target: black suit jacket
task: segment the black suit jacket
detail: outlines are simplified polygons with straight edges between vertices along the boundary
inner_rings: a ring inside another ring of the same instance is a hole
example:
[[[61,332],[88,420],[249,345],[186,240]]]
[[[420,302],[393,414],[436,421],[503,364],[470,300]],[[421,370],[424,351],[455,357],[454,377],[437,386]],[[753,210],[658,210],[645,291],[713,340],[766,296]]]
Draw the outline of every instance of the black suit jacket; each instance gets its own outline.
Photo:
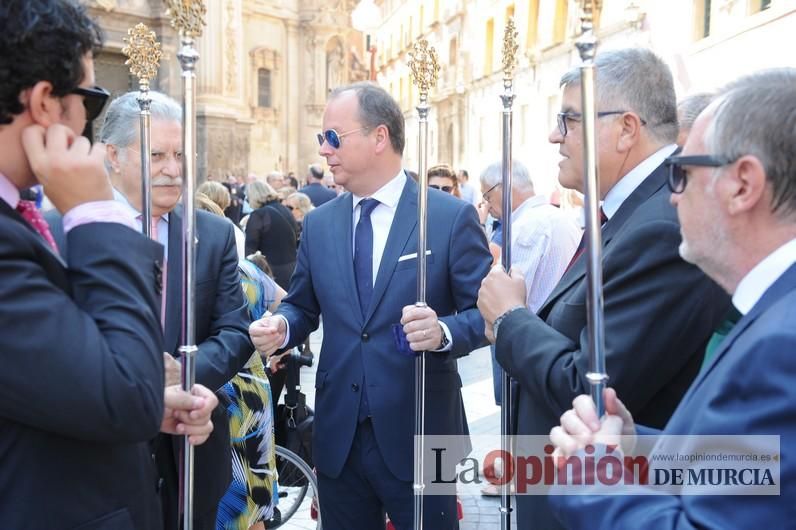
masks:
[[[156,471],[147,442],[157,434],[163,414],[163,387],[162,336],[158,319],[158,280],[163,252],[162,246],[119,224],[93,223],[74,228],[67,237],[70,250],[61,259],[4,200],[0,204],[0,399],[0,528],[19,529],[61,528],[102,529],[160,529],[161,523]]]
[[[697,268],[681,260],[678,250],[681,239],[676,211],[669,202],[670,194],[666,185],[667,170],[661,165],[639,185],[602,229],[606,360],[610,386],[615,389],[638,423],[663,428],[699,370],[707,341],[729,307],[729,296]],[[516,430],[518,434],[547,435],[577,395],[590,392],[586,376],[589,363],[586,299],[586,258],[582,255],[565,274],[537,315],[526,312],[514,312],[500,324],[496,346],[496,356],[501,365],[519,382]],[[526,520],[532,516],[537,529],[559,528],[543,496],[518,496],[519,515]]]
[[[236,374],[249,359],[254,350],[248,336],[249,317],[243,299],[237,266],[238,261],[232,224],[227,219],[202,211],[196,211],[196,229],[198,242],[196,251],[195,336],[199,350],[196,356],[196,382],[216,391]],[[212,414],[213,432],[207,441],[195,449],[194,505],[196,518],[204,517],[213,521],[199,521],[197,527],[215,523],[215,508],[231,482],[231,451],[226,405],[219,394],[220,404]],[[182,209],[179,205],[169,215],[169,236],[166,290],[165,349],[179,359],[178,349],[181,344],[182,302]],[[183,438],[159,434],[155,446],[159,470],[166,484],[162,489],[166,528],[178,528],[178,461]],[[48,216],[60,249],[63,236],[58,221]]]

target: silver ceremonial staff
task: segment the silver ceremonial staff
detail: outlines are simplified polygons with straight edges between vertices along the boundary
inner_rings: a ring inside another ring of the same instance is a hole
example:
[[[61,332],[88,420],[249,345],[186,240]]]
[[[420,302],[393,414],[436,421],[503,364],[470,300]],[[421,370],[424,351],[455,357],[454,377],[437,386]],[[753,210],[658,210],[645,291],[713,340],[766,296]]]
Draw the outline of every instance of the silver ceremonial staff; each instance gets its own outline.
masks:
[[[145,24],[140,23],[128,30],[128,36],[124,40],[126,45],[121,51],[129,59],[124,63],[130,67],[130,73],[139,79],[139,93],[137,99],[139,105],[140,145],[142,192],[142,231],[145,236],[157,239],[157,234],[152,234],[151,181],[151,115],[150,111],[151,99],[149,95],[150,82],[157,74],[159,63],[162,53],[160,44],[156,39],[155,33],[149,30]]]
[[[178,55],[182,71],[183,89],[183,169],[182,174],[184,185],[182,192],[183,215],[182,238],[183,275],[182,294],[183,305],[182,320],[181,370],[182,388],[187,391],[191,390],[195,381],[195,357],[198,349],[195,343],[195,254],[196,248],[195,205],[194,201],[196,184],[196,81],[195,66],[200,56],[194,46],[195,38],[201,36],[206,9],[202,0],[165,0],[172,24],[179,32],[181,46]],[[193,512],[194,452],[185,435],[183,442],[180,479],[183,520],[182,530],[193,530]]]
[[[590,354],[589,372],[585,375],[590,385],[590,392],[600,417],[604,414],[604,403],[603,394],[608,376],[606,372],[605,358],[602,267],[601,222],[599,211],[600,196],[596,150],[595,123],[596,119],[595,98],[595,72],[594,59],[598,42],[593,31],[593,1],[583,0],[583,9],[581,19],[582,33],[576,44],[581,59],[583,63],[580,69],[581,80],[584,176],[584,206],[586,225],[585,238],[587,266],[587,316],[588,342]]]
[[[501,221],[502,229],[501,263],[505,271],[509,273],[511,266],[511,253],[512,185],[512,135],[513,121],[512,107],[514,98],[513,89],[513,72],[516,65],[517,40],[518,34],[513,19],[509,17],[505,28],[503,46],[504,93],[500,96],[503,105],[502,122],[502,211]],[[510,438],[513,433],[511,426],[512,406],[511,377],[505,370],[501,370],[502,383],[501,398],[501,450],[503,455],[512,454]],[[511,496],[510,489],[511,481],[504,481],[501,487],[501,530],[509,530],[511,526]],[[503,463],[503,477],[511,476],[512,461]]]
[[[408,63],[414,84],[419,88],[419,103],[417,109],[419,115],[418,172],[418,233],[417,256],[417,307],[426,307],[426,297],[427,261],[426,257],[427,237],[428,185],[427,167],[428,113],[429,109],[428,100],[429,89],[435,86],[438,78],[440,67],[435,49],[429,46],[427,40],[423,39],[414,44],[413,48],[409,53],[411,59]],[[425,352],[418,352],[415,358],[415,410],[414,465],[414,528],[418,530],[423,529],[424,451],[425,374]]]

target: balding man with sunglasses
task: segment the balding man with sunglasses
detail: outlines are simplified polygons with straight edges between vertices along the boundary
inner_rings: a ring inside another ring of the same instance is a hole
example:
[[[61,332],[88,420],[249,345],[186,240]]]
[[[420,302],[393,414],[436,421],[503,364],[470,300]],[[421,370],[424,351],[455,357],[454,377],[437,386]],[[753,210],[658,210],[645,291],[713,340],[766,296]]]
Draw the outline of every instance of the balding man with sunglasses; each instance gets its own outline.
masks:
[[[675,94],[670,69],[648,49],[622,49],[596,55],[596,127],[602,224],[605,343],[607,370],[611,383],[624,397],[629,409],[640,421],[659,428],[664,426],[701,366],[707,341],[730,305],[726,294],[699,270],[679,257],[680,228],[674,208],[669,203],[665,159],[675,151],[678,131]],[[578,394],[588,391],[589,337],[586,327],[586,261],[580,246],[563,276],[536,314],[525,310],[525,284],[521,273],[507,275],[498,268],[491,270],[479,294],[479,306],[495,338],[497,360],[519,384],[516,430],[519,435],[546,435]],[[581,96],[580,77],[577,67],[562,76],[562,109],[549,140],[560,149],[559,182],[567,188],[583,191]],[[543,496],[518,495],[518,515],[521,528],[550,530],[559,527]]]
[[[263,354],[301,343],[324,317],[324,335],[316,382],[316,412],[314,428],[314,459],[318,473],[323,524],[326,529],[338,530],[384,528],[384,511],[398,529],[413,528],[414,351],[426,351],[426,434],[467,434],[456,359],[485,343],[483,321],[475,305],[478,286],[488,270],[491,259],[473,206],[439,190],[428,190],[427,307],[416,307],[417,263],[417,184],[403,171],[404,119],[399,105],[382,89],[371,83],[360,83],[333,91],[323,117],[324,132],[319,134],[320,154],[325,157],[337,183],[349,191],[305,216],[297,266],[287,295],[275,315],[253,323],[249,331],[256,346]],[[455,496],[427,495],[424,510],[425,527],[440,530],[458,528]],[[461,459],[470,445],[460,439],[461,447],[451,448]],[[407,345],[395,341],[403,332]]]

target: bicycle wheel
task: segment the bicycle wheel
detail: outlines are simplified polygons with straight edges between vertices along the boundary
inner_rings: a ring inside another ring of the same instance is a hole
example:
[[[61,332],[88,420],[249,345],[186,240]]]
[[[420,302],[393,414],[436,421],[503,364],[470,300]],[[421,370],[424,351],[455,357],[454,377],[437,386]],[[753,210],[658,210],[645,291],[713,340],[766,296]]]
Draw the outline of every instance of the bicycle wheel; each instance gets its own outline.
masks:
[[[310,511],[313,498],[318,502],[317,481],[314,472],[299,456],[284,447],[277,445],[275,450],[277,471],[278,475],[277,484],[278,502],[271,520],[267,521],[266,528],[271,529],[280,528],[295,516],[296,520],[311,521]],[[321,529],[320,515],[318,515],[317,530]],[[285,528],[289,528],[289,524]]]

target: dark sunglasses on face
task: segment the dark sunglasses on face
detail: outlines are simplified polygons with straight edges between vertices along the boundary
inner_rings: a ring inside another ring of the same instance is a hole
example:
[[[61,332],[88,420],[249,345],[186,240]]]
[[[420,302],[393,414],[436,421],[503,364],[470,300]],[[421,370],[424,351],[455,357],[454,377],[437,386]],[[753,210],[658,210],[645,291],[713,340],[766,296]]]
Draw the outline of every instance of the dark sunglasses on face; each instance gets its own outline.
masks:
[[[331,147],[335,149],[339,149],[341,145],[341,139],[346,136],[364,130],[368,130],[367,126],[359,128],[341,133],[339,133],[334,129],[329,129],[317,134],[317,139],[319,143],[319,146],[323,146],[324,142],[328,142]]]
[[[672,156],[666,159],[665,163],[669,169],[667,183],[669,188],[672,193],[679,194],[683,192],[687,183],[687,172],[683,168],[686,166],[703,167],[709,167],[718,168],[732,163],[736,160],[725,157],[721,157],[710,155],[693,155],[689,156]]]
[[[452,193],[453,187],[451,186],[441,186],[437,185],[429,184],[429,187],[435,189],[440,190],[446,193]]]
[[[78,87],[70,91],[71,94],[83,96],[83,104],[86,111],[86,117],[87,121],[93,121],[100,115],[110,97],[110,93],[105,89],[98,86],[88,88]]]

